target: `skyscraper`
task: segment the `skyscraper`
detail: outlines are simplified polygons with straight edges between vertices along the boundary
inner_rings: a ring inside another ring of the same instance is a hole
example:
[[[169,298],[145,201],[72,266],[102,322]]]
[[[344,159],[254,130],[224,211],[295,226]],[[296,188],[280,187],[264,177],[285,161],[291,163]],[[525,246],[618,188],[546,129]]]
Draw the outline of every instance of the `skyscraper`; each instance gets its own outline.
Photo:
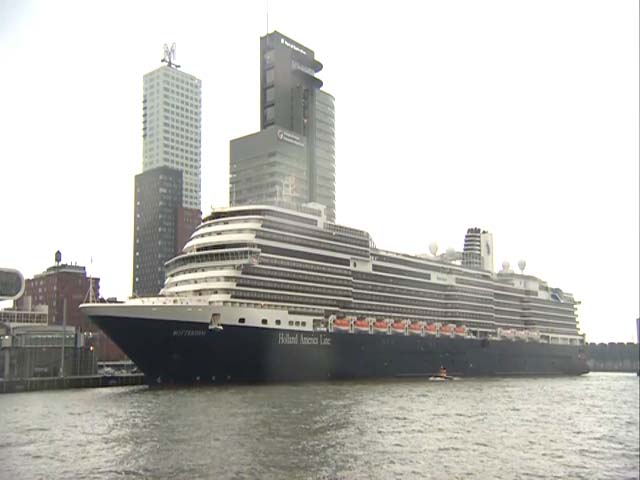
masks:
[[[186,208],[201,210],[201,81],[195,77],[179,70],[170,60],[167,66],[163,66],[145,75],[143,82],[143,172],[161,166],[167,166],[183,172],[183,194],[182,205]]]
[[[166,166],[162,166],[143,172],[135,177],[134,261],[133,282],[133,292],[135,296],[152,296],[158,293],[164,284],[164,263],[175,255],[183,245],[178,245],[178,213],[181,208],[183,177],[181,171]]]
[[[195,77],[179,70],[174,62],[175,48],[165,48],[164,66],[144,75],[143,86],[143,172],[135,177],[133,288],[135,296],[148,296],[157,294],[164,284],[164,263],[180,251],[200,221],[201,215],[201,81]]]
[[[277,32],[273,32],[260,39],[260,109],[261,131],[231,141],[230,177],[230,205],[237,205],[255,203],[285,203],[298,205],[313,202],[325,205],[327,219],[335,222],[335,122],[333,97],[320,89],[323,83],[314,75],[324,67],[315,58],[314,51]]]

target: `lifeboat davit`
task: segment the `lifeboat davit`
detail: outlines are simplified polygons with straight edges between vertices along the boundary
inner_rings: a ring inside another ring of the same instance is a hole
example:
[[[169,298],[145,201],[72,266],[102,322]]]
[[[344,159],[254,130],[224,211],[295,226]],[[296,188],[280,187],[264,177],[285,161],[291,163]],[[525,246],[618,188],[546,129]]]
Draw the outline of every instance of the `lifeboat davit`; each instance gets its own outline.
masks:
[[[379,333],[384,334],[388,333],[388,321],[386,320],[376,320],[373,325],[374,334],[375,333]]]

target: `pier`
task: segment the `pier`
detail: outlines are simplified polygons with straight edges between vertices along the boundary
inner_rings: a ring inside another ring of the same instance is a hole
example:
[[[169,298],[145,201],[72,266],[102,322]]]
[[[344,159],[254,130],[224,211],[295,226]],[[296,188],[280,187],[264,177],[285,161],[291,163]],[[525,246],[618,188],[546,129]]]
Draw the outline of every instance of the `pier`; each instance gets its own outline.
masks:
[[[586,344],[587,362],[591,371],[626,372],[636,372],[640,371],[640,351],[638,343],[612,343],[607,344],[603,343],[590,343]]]
[[[63,377],[38,377],[6,380],[0,379],[0,393],[12,393],[45,390],[106,387],[140,385],[144,383],[144,374],[102,375],[75,376]]]

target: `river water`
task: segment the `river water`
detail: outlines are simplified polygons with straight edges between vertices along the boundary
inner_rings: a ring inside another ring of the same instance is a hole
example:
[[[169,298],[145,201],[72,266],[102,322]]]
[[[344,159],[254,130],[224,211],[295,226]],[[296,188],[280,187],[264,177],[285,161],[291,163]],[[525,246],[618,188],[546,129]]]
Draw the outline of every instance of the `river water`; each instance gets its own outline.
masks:
[[[448,382],[434,382],[423,379],[369,382],[344,382],[277,385],[150,389],[145,386],[7,394],[0,397],[0,479],[127,478],[294,478],[387,479],[391,478],[616,479],[639,478],[639,379],[633,374],[591,374],[582,377],[470,379]]]

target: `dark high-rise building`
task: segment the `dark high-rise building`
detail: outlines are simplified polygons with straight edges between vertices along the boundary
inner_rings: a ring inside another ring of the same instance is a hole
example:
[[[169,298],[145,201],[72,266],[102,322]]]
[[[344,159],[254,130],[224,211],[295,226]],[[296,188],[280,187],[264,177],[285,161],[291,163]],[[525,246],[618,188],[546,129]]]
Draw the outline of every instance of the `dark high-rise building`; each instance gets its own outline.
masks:
[[[179,219],[182,212],[183,182],[181,171],[163,165],[135,176],[134,258],[133,263],[133,296],[154,296],[163,288],[165,276],[164,263],[175,255],[183,246],[178,244],[182,237],[179,233]]]
[[[273,32],[260,39],[260,105],[261,131],[231,141],[230,181],[230,205],[238,205],[256,203],[300,205],[311,202],[324,204],[328,221],[335,221],[335,125],[333,96],[321,90],[323,83],[314,75],[323,68],[312,50],[277,32]]]

